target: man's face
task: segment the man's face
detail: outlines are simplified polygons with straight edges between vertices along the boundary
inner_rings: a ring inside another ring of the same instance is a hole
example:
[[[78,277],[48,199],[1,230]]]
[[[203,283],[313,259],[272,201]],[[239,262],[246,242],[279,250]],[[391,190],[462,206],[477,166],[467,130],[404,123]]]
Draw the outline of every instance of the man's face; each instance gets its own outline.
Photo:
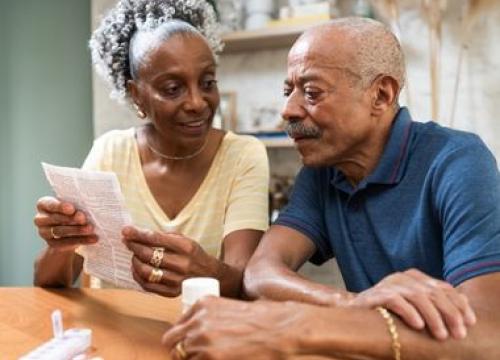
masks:
[[[305,38],[294,45],[288,57],[288,72],[284,87],[284,94],[287,99],[282,112],[282,116],[288,123],[287,129],[289,134],[293,139],[302,157],[303,163],[308,166],[340,166],[352,163],[358,163],[363,156],[371,133],[376,124],[371,115],[371,99],[370,90],[362,89],[359,76],[348,71],[349,55],[344,51],[331,52],[332,44],[321,50],[321,41],[313,43]]]

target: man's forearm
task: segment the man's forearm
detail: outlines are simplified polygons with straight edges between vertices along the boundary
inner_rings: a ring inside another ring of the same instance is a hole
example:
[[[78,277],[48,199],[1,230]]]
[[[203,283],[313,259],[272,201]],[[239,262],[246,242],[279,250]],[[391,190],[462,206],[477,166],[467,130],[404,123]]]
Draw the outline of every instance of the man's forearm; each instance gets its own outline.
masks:
[[[36,286],[49,287],[70,287],[81,271],[82,265],[82,259],[73,251],[62,252],[47,247],[40,255],[35,262],[34,285]]]
[[[340,358],[367,359],[395,359],[391,345],[393,341],[384,318],[375,309],[357,309],[338,307],[329,309],[317,308],[317,312],[304,321],[304,326],[299,326],[295,329],[297,342],[297,354],[332,356]],[[416,331],[409,328],[394,316],[395,321],[401,347],[401,358],[407,360],[438,360],[442,359],[465,360],[492,360],[500,358],[500,344],[494,334],[498,332],[498,318],[485,317],[486,314],[479,314],[477,325],[470,329],[469,335],[462,340],[449,339],[445,341],[436,340],[425,331]]]
[[[290,300],[320,305],[327,305],[332,306],[337,305],[353,296],[348,292],[341,289],[337,289],[321,284],[315,283],[303,277],[290,269],[269,263],[260,263],[256,266],[251,266],[246,269],[244,275],[244,290],[246,295],[252,299],[263,298],[281,301]]]

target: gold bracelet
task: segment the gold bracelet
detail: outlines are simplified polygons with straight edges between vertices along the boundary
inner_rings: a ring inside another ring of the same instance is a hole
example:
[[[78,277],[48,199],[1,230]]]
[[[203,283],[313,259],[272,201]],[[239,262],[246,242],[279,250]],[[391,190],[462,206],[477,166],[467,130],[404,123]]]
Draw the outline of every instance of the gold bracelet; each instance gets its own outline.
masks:
[[[392,316],[386,308],[379,306],[376,309],[386,321],[387,325],[392,341],[391,347],[394,355],[394,360],[401,360],[401,344],[399,341],[399,336],[397,330],[396,325]]]

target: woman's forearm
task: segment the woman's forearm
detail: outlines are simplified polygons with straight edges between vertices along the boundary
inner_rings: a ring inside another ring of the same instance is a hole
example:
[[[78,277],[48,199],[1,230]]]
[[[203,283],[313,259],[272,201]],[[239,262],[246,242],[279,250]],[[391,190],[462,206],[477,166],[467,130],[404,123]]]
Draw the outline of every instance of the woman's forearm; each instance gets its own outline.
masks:
[[[70,287],[79,275],[82,269],[83,259],[72,250],[70,251],[63,251],[57,250],[47,247],[39,256],[35,262],[34,279],[34,285],[44,287]]]
[[[216,265],[215,275],[214,277],[218,279],[220,283],[220,291],[222,296],[233,298],[241,298],[241,286],[243,275],[243,270],[230,265],[222,261],[218,261]]]

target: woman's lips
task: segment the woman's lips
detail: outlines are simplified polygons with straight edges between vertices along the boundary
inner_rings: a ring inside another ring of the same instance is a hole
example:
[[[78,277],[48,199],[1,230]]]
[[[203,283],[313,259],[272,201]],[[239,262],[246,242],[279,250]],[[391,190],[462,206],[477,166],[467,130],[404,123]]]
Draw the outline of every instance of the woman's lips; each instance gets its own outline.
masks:
[[[202,126],[205,122],[204,120],[199,120],[201,121],[196,121],[182,124],[182,126],[193,127],[198,127]]]
[[[200,134],[204,132],[207,126],[208,122],[207,120],[200,120],[198,121],[194,121],[183,123],[178,123],[178,125],[182,130],[185,133],[196,135]]]

